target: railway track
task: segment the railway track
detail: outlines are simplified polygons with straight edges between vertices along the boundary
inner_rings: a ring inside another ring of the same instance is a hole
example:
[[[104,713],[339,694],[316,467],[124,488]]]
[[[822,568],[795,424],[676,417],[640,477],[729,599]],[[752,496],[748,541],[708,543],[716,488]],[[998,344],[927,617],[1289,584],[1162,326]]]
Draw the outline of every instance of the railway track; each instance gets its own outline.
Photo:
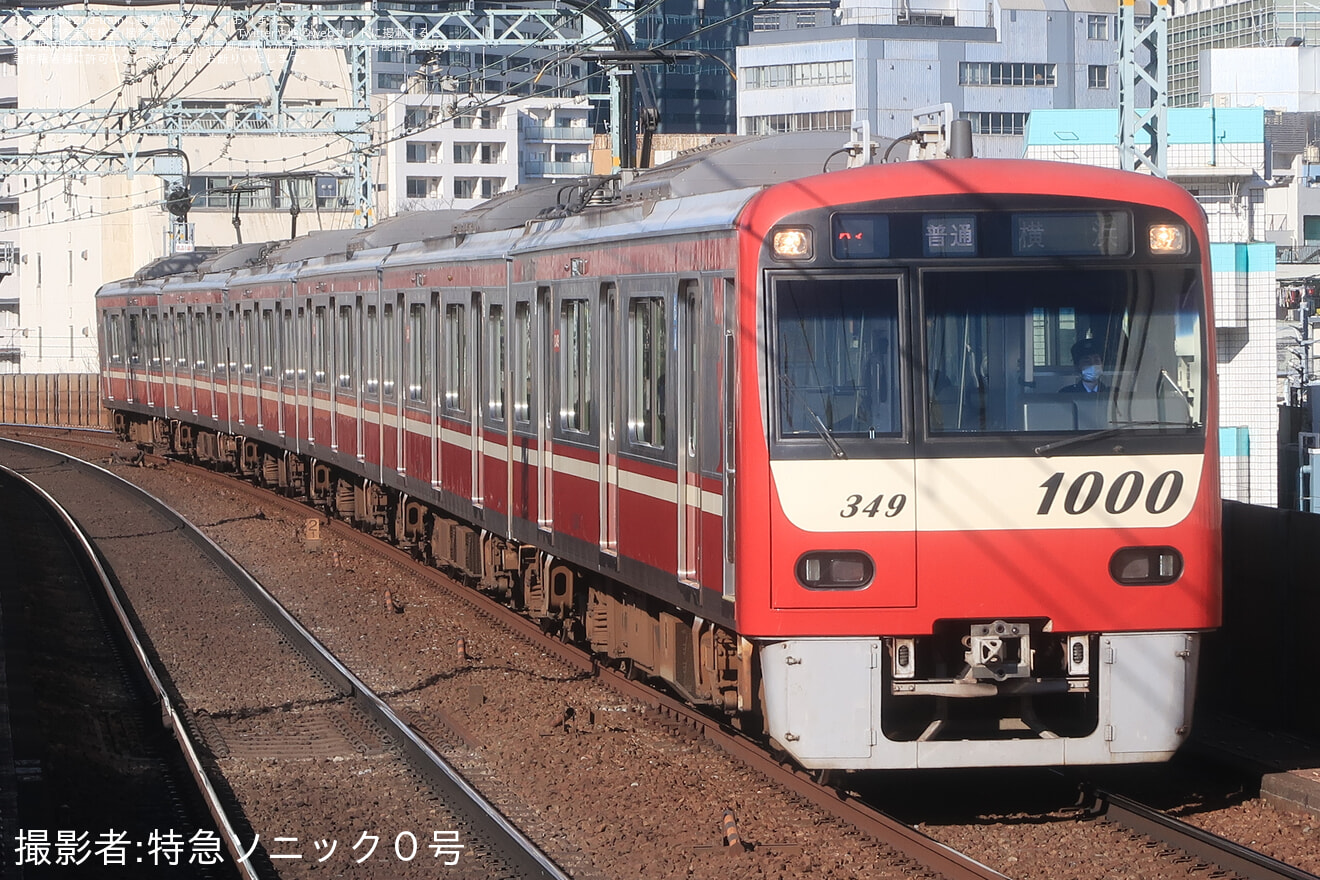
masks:
[[[395,551],[395,561],[468,606],[473,613],[497,622],[584,675],[595,676],[619,693],[646,704],[660,721],[700,740],[713,743],[793,792],[796,797],[881,841],[898,853],[898,863],[909,865],[913,871],[947,877],[1008,877],[880,812],[859,799],[824,786],[811,777],[779,763],[733,732],[686,706],[634,681],[622,672],[600,664],[571,646],[546,637],[539,627],[468,588],[457,586],[433,569]],[[1244,877],[1287,877],[1295,880],[1313,876],[1166,818],[1135,818],[1158,815],[1128,799],[1110,795],[1099,799],[1091,812],[1150,840],[1149,850],[1172,865],[1191,864],[1193,870],[1204,870],[1207,866]],[[214,480],[231,491],[251,492],[252,503],[274,510],[273,505],[288,505],[289,516],[306,517],[307,507],[207,471],[189,470],[196,479]],[[379,553],[384,545],[340,522],[328,522],[327,528],[345,541],[357,543],[367,552]],[[455,719],[450,731],[461,740],[465,734],[462,723]]]
[[[291,705],[316,706],[321,712],[331,705],[343,705],[339,727],[353,728],[355,716],[366,720],[357,730],[359,743],[377,732],[383,751],[396,752],[443,806],[450,822],[433,840],[421,839],[409,829],[400,855],[400,835],[394,839],[395,855],[406,862],[416,857],[417,848],[437,847],[437,859],[468,853],[473,876],[519,878],[564,878],[568,877],[460,776],[457,772],[341,662],[332,655],[224,551],[165,504],[103,470],[58,453],[3,441],[6,461],[17,469],[38,472],[41,483],[61,483],[59,472],[77,471],[79,481],[94,480],[100,487],[95,505],[71,504],[78,519],[100,524],[90,527],[100,542],[122,545],[105,551],[107,556],[156,553],[175,565],[186,559],[189,565],[172,577],[189,577],[209,565],[219,577],[206,584],[208,601],[220,604],[219,590],[233,590],[248,604],[247,619],[238,620],[238,631],[251,628],[253,618],[263,618],[272,631],[271,640],[295,652],[305,664],[308,681],[292,688],[299,695],[273,707],[268,699],[244,709],[250,715],[278,716]],[[204,781],[211,778],[197,753],[207,748],[224,756],[229,750],[215,734],[215,717],[232,718],[244,712],[206,711],[183,700],[180,685],[170,681],[170,672],[157,669],[147,645],[166,641],[159,634],[139,636],[137,654],[152,671],[160,694],[173,704],[169,721],[194,755],[195,774]],[[262,864],[293,856],[275,848],[292,849],[296,838],[275,837],[263,846],[266,859],[253,860],[257,840],[240,840],[229,825],[226,838],[234,860],[257,872]],[[123,523],[132,523],[156,540],[150,548],[124,549]],[[212,633],[213,651],[196,659],[203,663],[215,661],[214,650],[224,651],[233,646],[224,633]],[[139,623],[136,610],[121,605],[119,616],[126,625]],[[108,532],[107,511],[116,511],[117,528]],[[278,665],[287,673],[288,663]]]
[[[1315,880],[1315,875],[1262,854],[1244,846],[1170,817],[1162,812],[1123,795],[1096,789],[1093,811],[1098,815],[1131,831],[1157,841],[1205,864],[1231,873],[1244,880]]]

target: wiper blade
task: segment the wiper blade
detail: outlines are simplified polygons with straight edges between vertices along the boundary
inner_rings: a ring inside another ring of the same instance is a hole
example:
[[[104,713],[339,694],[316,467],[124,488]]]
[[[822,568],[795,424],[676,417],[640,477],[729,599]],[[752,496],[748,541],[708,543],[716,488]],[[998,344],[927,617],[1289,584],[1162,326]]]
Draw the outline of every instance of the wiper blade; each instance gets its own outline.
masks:
[[[1192,430],[1199,428],[1201,424],[1195,421],[1170,421],[1149,420],[1119,423],[1107,428],[1083,434],[1068,437],[1039,446],[1034,449],[1035,454],[1045,456],[1060,449],[1129,432],[1136,429],[1150,427],[1171,427]]]
[[[786,388],[797,397],[810,417],[817,432],[827,445],[836,459],[847,459],[845,451],[817,413],[810,407],[805,398],[798,390],[786,373],[780,372],[780,380]]]

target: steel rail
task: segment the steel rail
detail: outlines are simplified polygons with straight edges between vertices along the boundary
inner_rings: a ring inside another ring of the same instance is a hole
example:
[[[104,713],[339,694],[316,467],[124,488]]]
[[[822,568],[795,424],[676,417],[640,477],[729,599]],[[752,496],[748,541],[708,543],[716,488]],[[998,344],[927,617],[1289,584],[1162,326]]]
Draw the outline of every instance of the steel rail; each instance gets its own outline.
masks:
[[[446,807],[484,839],[520,879],[569,880],[569,876],[493,806],[420,736],[307,630],[227,552],[166,503],[104,468],[68,455],[40,447],[32,447],[57,455],[84,471],[122,490],[136,493],[145,503],[181,531],[228,577],[319,674],[341,690],[396,743],[409,762],[432,787]],[[183,730],[183,722],[175,716],[175,730]],[[19,441],[3,440],[16,445],[33,446]]]
[[[472,589],[456,583],[442,572],[338,519],[330,518],[323,527],[361,547],[391,555],[395,561],[466,604],[471,610],[501,624],[576,670],[595,674],[617,692],[629,696],[677,721],[757,771],[836,818],[851,825],[925,868],[951,880],[1009,880],[1002,874],[925,835],[898,820],[782,764],[759,745],[690,706],[601,663],[582,650],[547,634],[537,623]],[[300,516],[310,510],[306,505],[240,480],[238,484],[266,503],[273,503]],[[191,471],[234,489],[234,479],[196,465],[183,465]]]
[[[1127,797],[1098,789],[1094,792],[1100,813],[1106,820],[1179,849],[1197,858],[1234,873],[1246,880],[1316,880],[1316,875],[1274,859],[1249,848],[1173,818]]]
[[[83,563],[99,583],[153,693],[161,706],[162,724],[171,731],[210,814],[224,838],[224,843],[240,875],[251,880],[260,880],[251,862],[243,858],[243,850],[232,822],[205,768],[185,722],[148,655],[91,540],[67,510],[37,483],[6,466],[0,464],[0,471],[40,499],[55,516],[68,537],[75,543],[83,558]]]

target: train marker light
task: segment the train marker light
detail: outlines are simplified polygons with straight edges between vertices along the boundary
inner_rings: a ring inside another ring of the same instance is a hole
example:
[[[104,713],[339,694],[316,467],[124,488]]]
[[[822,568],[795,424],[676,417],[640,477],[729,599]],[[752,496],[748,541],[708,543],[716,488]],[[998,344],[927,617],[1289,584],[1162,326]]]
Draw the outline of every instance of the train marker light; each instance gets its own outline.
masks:
[[[1122,585],[1163,585],[1173,583],[1182,575],[1183,561],[1181,554],[1172,547],[1160,546],[1156,547],[1128,547],[1119,549],[1112,556],[1109,565],[1110,574],[1114,581]]]
[[[1188,241],[1185,227],[1177,224],[1157,224],[1149,227],[1149,241],[1150,249],[1153,254],[1178,255],[1186,254],[1188,250]]]
[[[785,228],[774,231],[772,239],[772,245],[774,256],[779,259],[792,260],[810,259],[813,255],[813,237],[811,228]]]
[[[806,554],[799,559],[796,568],[797,579],[807,589],[859,589],[868,586],[874,576],[875,568],[872,558],[861,551],[817,551]]]

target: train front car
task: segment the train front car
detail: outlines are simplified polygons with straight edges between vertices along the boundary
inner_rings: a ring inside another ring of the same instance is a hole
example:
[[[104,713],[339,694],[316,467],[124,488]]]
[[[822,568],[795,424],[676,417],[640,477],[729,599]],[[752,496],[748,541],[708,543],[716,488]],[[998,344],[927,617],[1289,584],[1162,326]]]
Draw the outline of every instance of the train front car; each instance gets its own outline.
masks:
[[[1201,210],[1185,190],[1142,175],[1050,163],[984,160],[942,160],[860,168],[769,188],[747,207],[741,225],[742,281],[736,563],[739,630],[760,643],[767,730],[774,742],[806,767],[843,769],[1125,763],[1168,759],[1190,731],[1199,634],[1219,624],[1219,503],[1207,237]]]

